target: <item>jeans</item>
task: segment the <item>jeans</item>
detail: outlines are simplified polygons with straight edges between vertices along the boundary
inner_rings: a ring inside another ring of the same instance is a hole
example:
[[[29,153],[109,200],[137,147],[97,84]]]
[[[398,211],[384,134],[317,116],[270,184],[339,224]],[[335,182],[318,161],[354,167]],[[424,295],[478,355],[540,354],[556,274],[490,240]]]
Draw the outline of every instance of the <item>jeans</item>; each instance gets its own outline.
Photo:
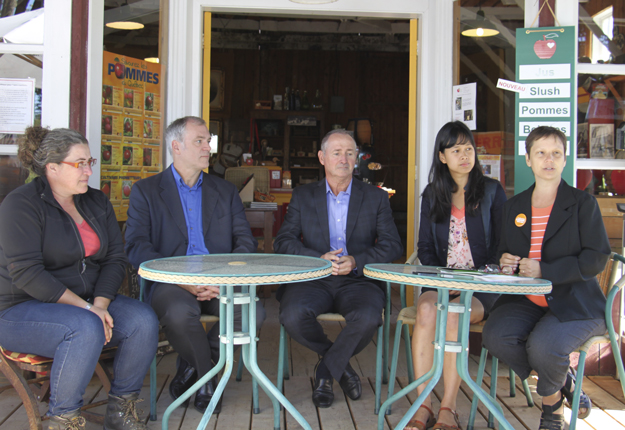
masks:
[[[148,305],[118,294],[108,308],[114,323],[111,341],[104,346],[105,339],[103,325],[99,317],[91,311],[76,306],[54,303],[45,303],[35,300],[24,302],[0,312],[0,344],[5,348],[15,352],[35,354],[54,358],[50,374],[50,398],[48,414],[52,416],[68,413],[82,407],[85,390],[92,377],[103,347],[117,347],[113,368],[114,380],[112,381],[110,394],[118,396],[139,392],[148,369],[156,352],[158,340],[158,321],[153,311]]]
[[[604,318],[561,322],[548,308],[541,308],[523,296],[517,301],[503,304],[492,311],[483,329],[483,345],[493,355],[510,366],[524,381],[534,369],[538,374],[537,393],[543,397],[551,395],[563,388],[570,363],[569,355],[593,336],[605,334],[607,330]]]

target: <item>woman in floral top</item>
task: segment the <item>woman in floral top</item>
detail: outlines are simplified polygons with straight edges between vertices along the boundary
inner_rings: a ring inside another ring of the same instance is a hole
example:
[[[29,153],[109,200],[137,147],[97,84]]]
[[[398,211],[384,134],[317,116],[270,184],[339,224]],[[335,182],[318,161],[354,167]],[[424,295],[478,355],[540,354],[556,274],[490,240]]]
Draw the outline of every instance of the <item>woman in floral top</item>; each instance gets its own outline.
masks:
[[[497,250],[503,205],[506,200],[505,192],[499,182],[484,176],[478,161],[475,143],[471,132],[461,121],[446,123],[437,134],[434,155],[429,176],[429,183],[422,196],[418,250],[419,261],[422,265],[473,269],[491,263],[497,263]],[[437,420],[432,410],[430,398],[426,399],[405,428],[409,430],[440,429],[444,430],[459,429],[459,424],[456,409],[456,399],[461,380],[456,370],[456,354],[446,352],[443,371],[444,385],[444,394]],[[417,304],[417,317],[412,342],[415,376],[419,377],[429,371],[433,363],[437,293],[435,289],[423,288]],[[471,322],[476,323],[485,319],[498,294],[474,293],[472,300]],[[449,313],[447,325],[447,339],[457,339],[458,314]],[[459,301],[459,293],[451,291],[450,301]],[[419,395],[425,387],[425,383],[417,388]]]

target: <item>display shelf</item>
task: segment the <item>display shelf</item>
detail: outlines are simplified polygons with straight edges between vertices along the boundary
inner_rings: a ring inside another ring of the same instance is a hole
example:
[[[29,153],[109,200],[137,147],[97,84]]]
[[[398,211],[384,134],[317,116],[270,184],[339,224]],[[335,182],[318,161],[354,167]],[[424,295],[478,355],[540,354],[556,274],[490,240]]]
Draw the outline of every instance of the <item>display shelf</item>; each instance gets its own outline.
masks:
[[[17,155],[18,149],[18,145],[16,144],[7,144],[5,145],[0,145],[0,155]]]
[[[625,64],[600,64],[582,63],[578,63],[575,71],[579,74],[590,74],[613,75],[625,75]]]
[[[599,159],[597,158],[593,159],[579,158],[575,160],[575,165],[576,169],[581,170],[625,170],[625,159]]]

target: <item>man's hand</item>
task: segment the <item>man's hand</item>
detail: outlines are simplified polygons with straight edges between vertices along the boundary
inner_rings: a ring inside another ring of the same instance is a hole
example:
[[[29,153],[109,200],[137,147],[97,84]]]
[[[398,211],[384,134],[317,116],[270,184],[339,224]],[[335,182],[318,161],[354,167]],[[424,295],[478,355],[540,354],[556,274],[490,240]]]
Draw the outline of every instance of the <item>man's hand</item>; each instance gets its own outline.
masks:
[[[184,289],[192,294],[196,297],[198,301],[206,301],[215,298],[219,295],[219,286],[199,285],[178,284],[178,286]]]
[[[328,252],[319,258],[325,259],[332,262],[332,275],[346,275],[356,268],[356,263],[353,257],[348,255],[340,257],[337,256],[344,250],[341,247],[340,249],[333,251]]]

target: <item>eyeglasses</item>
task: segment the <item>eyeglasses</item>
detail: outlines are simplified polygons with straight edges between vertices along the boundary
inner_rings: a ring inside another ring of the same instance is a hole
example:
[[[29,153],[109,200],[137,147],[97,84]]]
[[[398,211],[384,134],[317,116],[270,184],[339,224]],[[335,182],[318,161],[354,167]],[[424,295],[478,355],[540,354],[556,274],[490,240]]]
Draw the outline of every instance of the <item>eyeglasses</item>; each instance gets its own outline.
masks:
[[[97,163],[97,159],[93,158],[87,159],[89,160],[78,162],[71,162],[61,161],[60,163],[66,164],[74,167],[78,169],[78,168],[82,168],[83,169],[89,166],[89,167],[93,167]]]

